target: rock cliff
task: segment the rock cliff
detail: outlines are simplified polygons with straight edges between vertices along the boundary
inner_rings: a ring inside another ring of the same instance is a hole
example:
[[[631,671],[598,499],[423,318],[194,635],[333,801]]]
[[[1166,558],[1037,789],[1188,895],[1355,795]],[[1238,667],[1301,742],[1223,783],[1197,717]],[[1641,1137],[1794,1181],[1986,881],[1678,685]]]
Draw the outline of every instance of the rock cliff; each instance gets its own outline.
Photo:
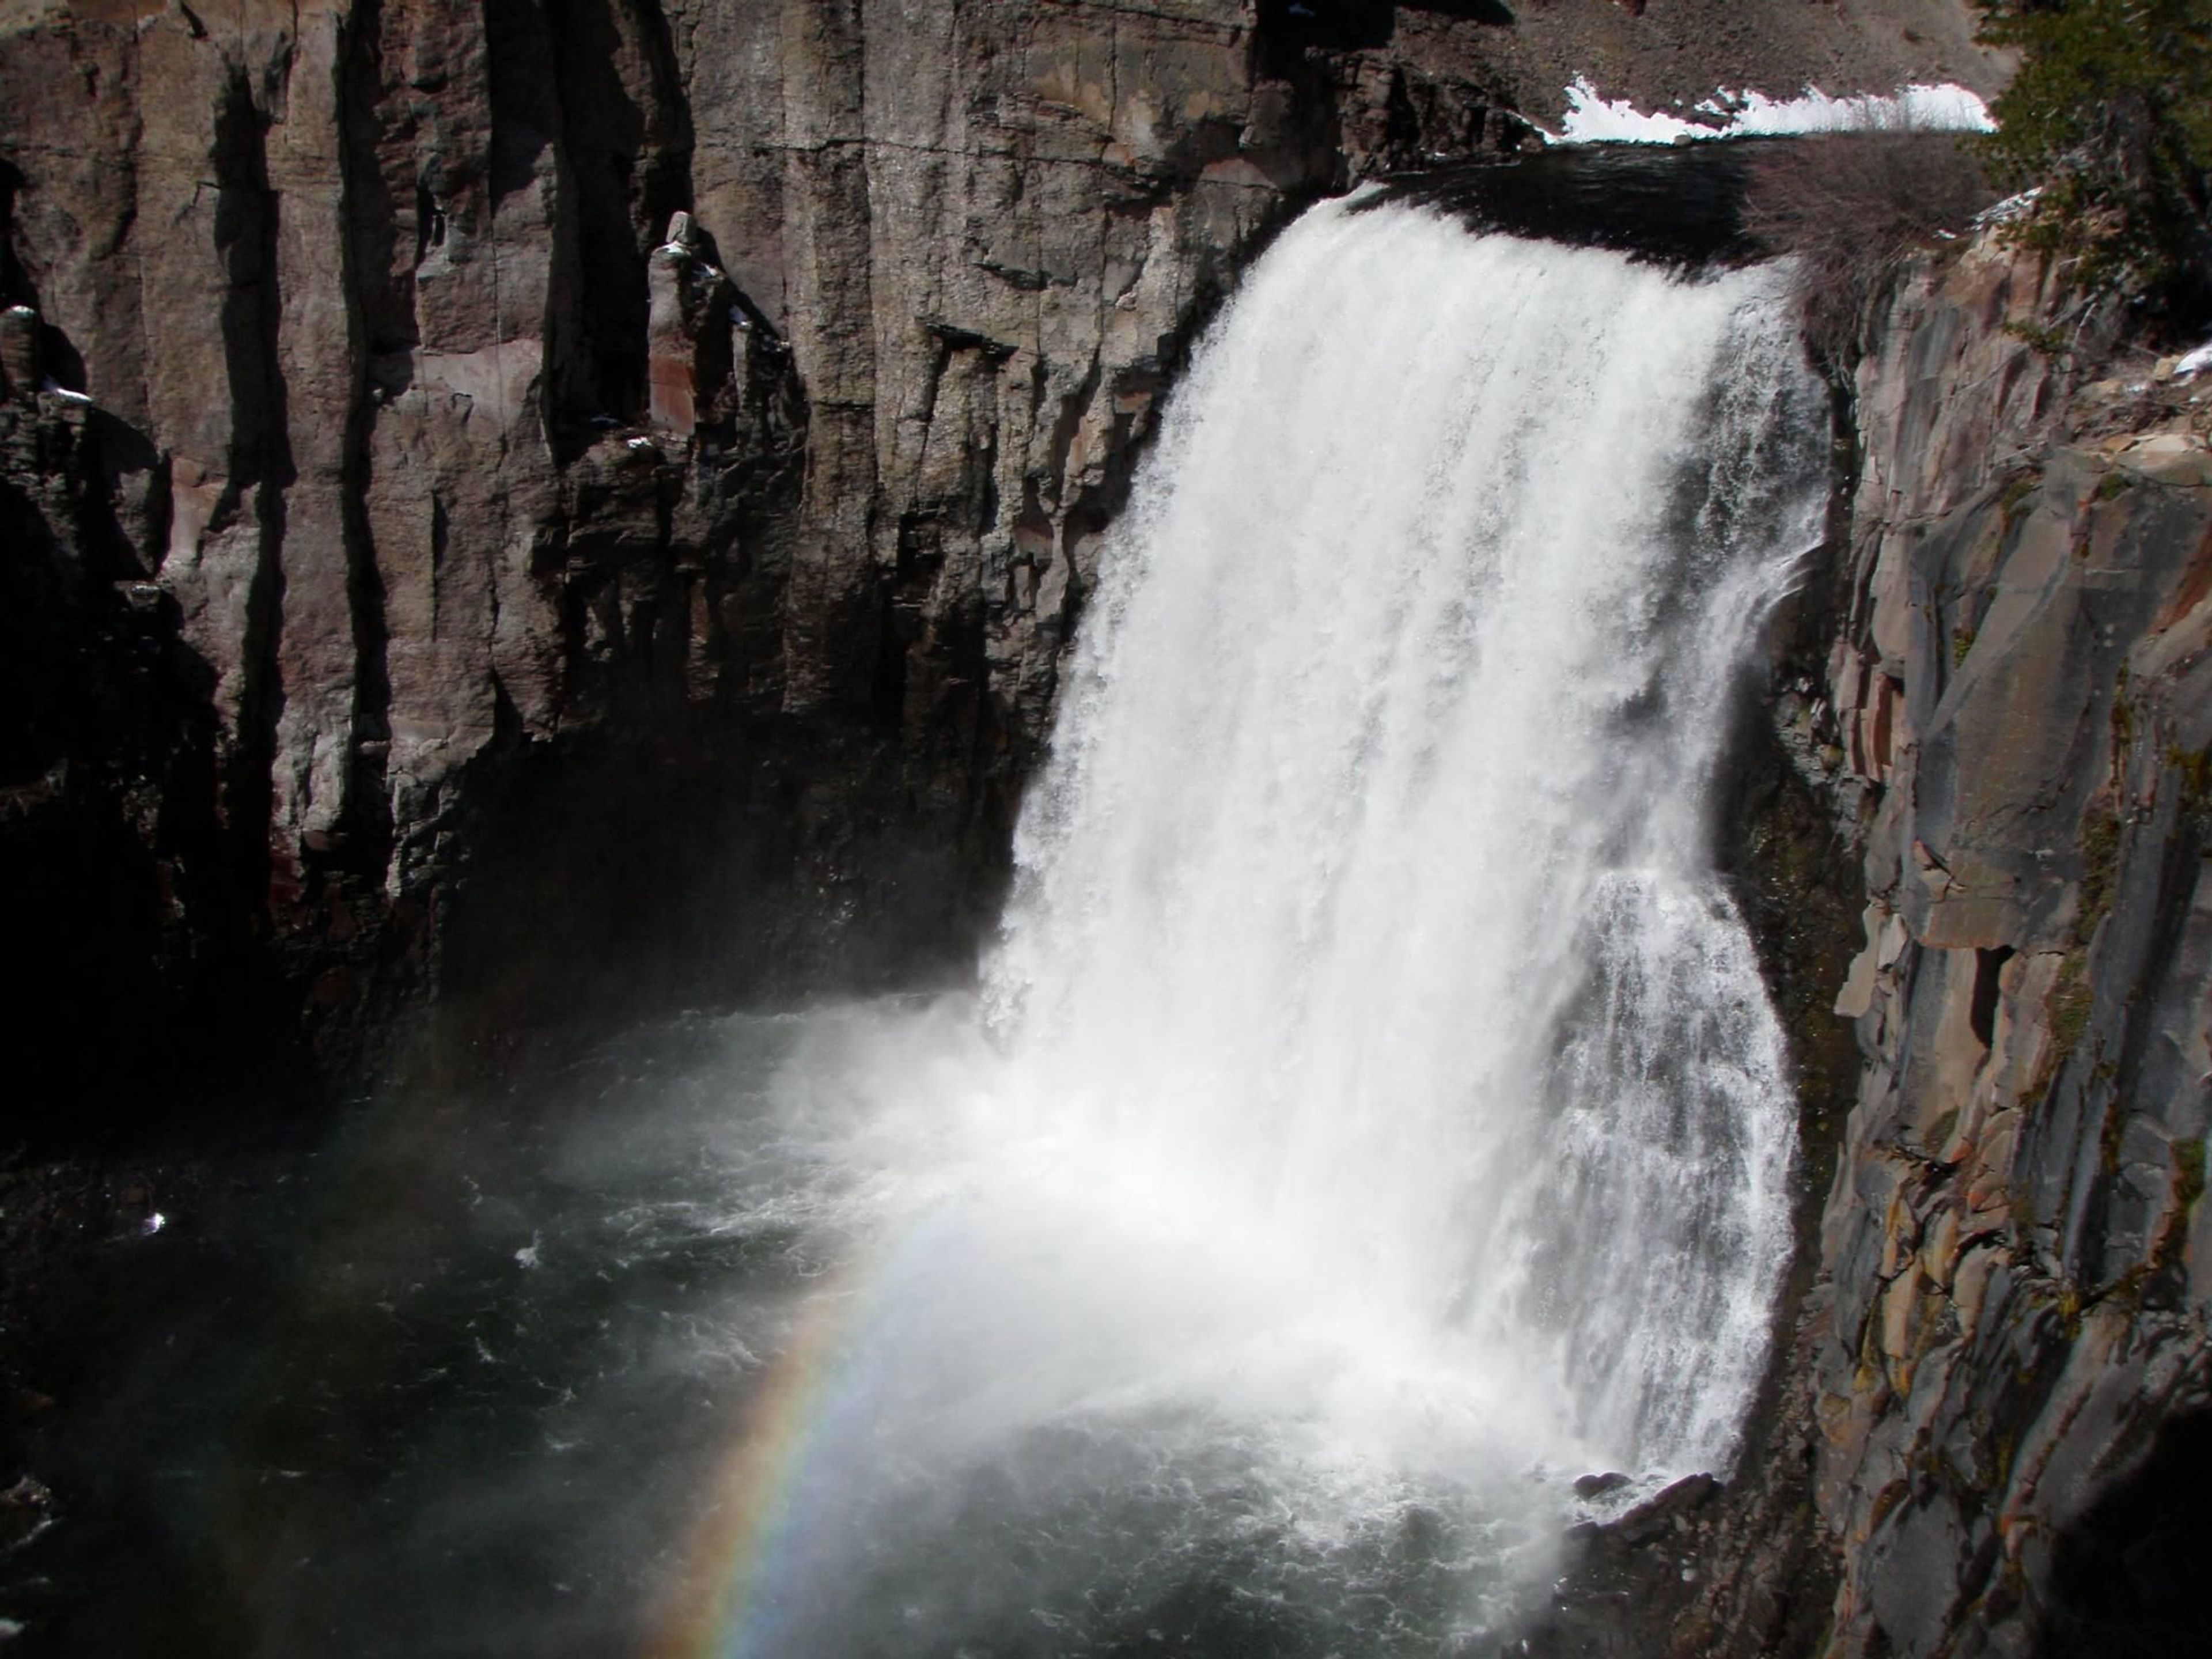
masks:
[[[1654,1537],[1598,1536],[1538,1645],[1547,1654],[2142,1656],[2198,1650],[2208,1628],[2194,1577],[2208,1540],[2201,1495],[2212,1470],[2212,1228],[2202,1202],[2212,1097],[2212,927],[2208,927],[2212,670],[2212,382],[2124,343],[2122,320],[1993,229],[1911,266],[1869,319],[1868,351],[1841,400],[1846,438],[1829,568],[1813,576],[1770,703],[1771,773],[1753,808],[1746,880],[1800,1060],[1811,1210],[1771,1389],[1736,1481],[1686,1493]],[[1835,900],[1856,881],[1822,861],[1845,848],[1861,867],[1864,915],[1839,946]],[[1856,1038],[1856,1086],[1829,1050],[1838,1018]]]
[[[1959,5],[1777,5],[1756,21],[1727,1],[1279,4],[1278,0],[692,3],[690,0],[348,0],[347,4],[7,0],[0,15],[0,200],[10,366],[0,422],[8,708],[27,712],[0,763],[8,899],[40,988],[9,1012],[53,1061],[33,1097],[80,1099],[296,1036],[327,1073],[350,1071],[412,994],[440,981],[505,1019],[645,994],[722,994],[853,971],[852,940],[956,958],[988,908],[1017,789],[1048,718],[1058,652],[1161,393],[1188,339],[1260,240],[1301,199],[1370,172],[1520,142],[1577,71],[1649,102],[1731,84],[1845,88],[1950,73],[1987,82]]]
[[[325,1074],[350,1075],[412,997],[441,982],[500,1022],[613,996],[785,987],[856,970],[856,940],[956,959],[978,924],[1104,532],[1187,343],[1255,247],[1299,201],[1364,175],[1521,142],[1577,72],[1651,104],[1732,82],[1780,92],[1988,75],[1957,5],[1455,0],[1425,5],[611,0],[3,3],[0,15],[0,881],[19,975],[8,1024],[32,1065],[24,1115],[113,1115],[118,1090],[296,1039]],[[2212,813],[2212,392],[2112,349],[2026,260],[1986,238],[1908,274],[1852,386],[1855,482],[1814,668],[1780,696],[1784,834],[1748,849],[1785,999],[1840,1011],[1864,1059],[1848,1122],[1813,1158],[1835,1170],[1789,1351],[1742,1481],[1668,1511],[1666,1559],[1615,1567],[1682,1652],[1969,1653],[2175,1651],[2212,1459],[2206,1341]],[[1864,865],[1863,937],[1837,950],[1796,854],[1840,835]],[[1570,1619],[1551,1651],[1664,1650]]]
[[[1844,1547],[1832,1654],[2151,1650],[2194,1628],[2187,1565],[2206,1535],[2191,1493],[2205,1477],[2212,1230],[2201,1200],[2212,1103],[2212,833],[2205,759],[2212,736],[2212,388],[2138,352],[2111,354],[2094,313],[2060,303],[2039,262],[1984,240],[1905,284],[1857,381],[1863,464],[1849,576],[1851,605],[1828,676],[1846,791],[1862,797],[1868,910],[1838,1012],[1854,1019],[1868,1065],[1822,1231],[1821,1256],[1834,1293],[1818,1359],[1818,1507]],[[2073,364],[2103,361],[2102,377],[2083,384]]]

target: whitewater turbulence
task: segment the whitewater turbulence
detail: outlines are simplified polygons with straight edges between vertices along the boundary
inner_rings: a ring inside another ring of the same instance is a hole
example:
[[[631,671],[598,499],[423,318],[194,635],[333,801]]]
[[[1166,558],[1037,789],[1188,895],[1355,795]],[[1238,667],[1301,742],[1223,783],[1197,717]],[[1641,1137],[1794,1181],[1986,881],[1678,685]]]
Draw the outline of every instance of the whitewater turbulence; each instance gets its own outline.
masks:
[[[787,1091],[870,1122],[883,1230],[858,1450],[816,1460],[817,1531],[791,1559],[885,1561],[885,1528],[968,1541],[1005,1526],[1021,1567],[983,1565],[957,1596],[929,1574],[880,1568],[885,1607],[951,1629],[994,1593],[1036,1614],[1066,1653],[1209,1572],[1281,1607],[1338,1582],[1340,1623],[1401,1556],[1410,1516],[1443,1529],[1462,1573],[1456,1629],[1481,1626],[1556,1532],[1564,1482],[1598,1467],[1656,1475],[1725,1467],[1760,1366],[1788,1233],[1794,1118],[1781,1039],[1744,926],[1713,869],[1711,783],[1734,690],[1796,560],[1819,538],[1826,414],[1767,270],[1684,278],[1605,252],[1473,235],[1425,210],[1351,204],[1312,211],[1266,255],[1197,356],[1101,567],[1047,770],[1024,807],[1012,898],[976,1016],[937,1011],[899,1033],[843,1034],[842,1071],[813,1054]],[[1415,1638],[1397,1592],[1362,1651]],[[805,1643],[805,1601],[783,1601],[776,1640]]]
[[[1022,823],[1019,893],[988,979],[994,1014],[1039,1118],[1060,1121],[1139,1191],[1159,1182],[1300,1258],[1312,1302],[1362,1310],[1572,1404],[1571,1429],[1617,1462],[1710,1468],[1722,1462],[1757,1366],[1776,1265],[1784,1255],[1792,1117],[1779,1041],[1744,927],[1712,873],[1707,792],[1733,685],[1765,611],[1816,535],[1818,400],[1765,273],[1688,283],[1606,254],[1465,234],[1417,212],[1336,210],[1310,216],[1263,265],[1181,396],[1154,474],[1104,570],[1050,768]]]

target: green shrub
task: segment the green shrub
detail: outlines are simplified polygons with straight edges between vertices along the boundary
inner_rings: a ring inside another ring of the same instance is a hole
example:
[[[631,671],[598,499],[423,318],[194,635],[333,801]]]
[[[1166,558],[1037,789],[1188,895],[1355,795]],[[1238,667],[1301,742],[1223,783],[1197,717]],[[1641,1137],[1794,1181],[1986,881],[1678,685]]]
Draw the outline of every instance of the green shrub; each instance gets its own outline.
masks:
[[[2015,233],[2027,243],[2076,257],[2085,287],[2135,294],[2158,301],[2184,325],[2212,312],[2212,0],[1981,0],[1984,40],[2021,52],[2014,81],[1991,106],[1999,130],[1978,143],[1993,176],[2004,189],[2040,188],[2042,193]]]
[[[2075,926],[2076,942],[2086,947],[2111,908],[2117,885],[2123,827],[2119,813],[2109,808],[2096,807],[2086,815],[2081,831],[2082,874],[2081,878],[2077,915]]]

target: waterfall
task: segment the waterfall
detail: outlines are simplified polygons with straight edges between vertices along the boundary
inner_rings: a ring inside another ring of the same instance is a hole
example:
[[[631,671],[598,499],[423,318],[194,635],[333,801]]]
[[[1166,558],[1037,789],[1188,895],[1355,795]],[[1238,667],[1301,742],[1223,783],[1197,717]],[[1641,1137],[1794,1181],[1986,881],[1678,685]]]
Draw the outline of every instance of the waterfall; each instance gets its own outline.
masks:
[[[1770,270],[1684,277],[1607,252],[1472,234],[1427,210],[1353,201],[1310,211],[1261,259],[1198,353],[1100,562],[1048,763],[1019,821],[1015,887],[974,1009],[843,1039],[862,1059],[798,1066],[787,1091],[817,1118],[836,1099],[890,1135],[861,1189],[906,1218],[866,1368],[867,1405],[811,1478],[848,1541],[813,1544],[813,1583],[851,1583],[818,1559],[883,1561],[885,1526],[968,1541],[1006,1529],[1003,1599],[1108,1627],[1102,1575],[1140,1611],[1171,1559],[1237,1550],[1261,1528],[1280,1569],[1236,1568],[1279,1600],[1378,1551],[1412,1512],[1460,1516],[1507,1584],[1527,1582],[1577,1472],[1725,1470],[1765,1357],[1773,1297],[1789,1255],[1794,1109],[1783,1041],[1745,926],[1714,868],[1712,784],[1731,705],[1771,609],[1820,532],[1826,415]],[[883,1569],[903,1620],[957,1627],[984,1591]],[[1076,1534],[1123,1540],[1053,1566]],[[1127,1539],[1169,1535],[1131,1565]]]
[[[1237,1216],[1310,1265],[1312,1295],[1389,1310],[1410,1327],[1524,1368],[1604,1456],[1628,1464],[1719,1467],[1764,1356],[1770,1297],[1786,1254],[1793,1114],[1781,1042],[1744,927],[1712,871],[1709,789],[1736,678],[1796,557],[1818,539],[1824,413],[1768,272],[1686,282],[1606,253],[1467,234],[1419,211],[1336,207],[1309,215],[1261,264],[1182,387],[1136,502],[1106,556],[1048,768],[1021,820],[1018,892],[987,978],[991,1016],[1025,1073],[1023,1098],[1128,1171]]]

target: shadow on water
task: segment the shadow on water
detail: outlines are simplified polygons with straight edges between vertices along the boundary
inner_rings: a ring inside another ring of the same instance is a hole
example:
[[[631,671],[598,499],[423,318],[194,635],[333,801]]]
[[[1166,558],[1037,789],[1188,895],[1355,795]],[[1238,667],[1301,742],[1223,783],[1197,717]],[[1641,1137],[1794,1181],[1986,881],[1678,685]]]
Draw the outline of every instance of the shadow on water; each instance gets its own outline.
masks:
[[[408,1096],[362,1105],[322,1147],[228,1161],[204,1181],[172,1173],[160,1191],[163,1226],[125,1225],[57,1295],[69,1301],[49,1346],[88,1354],[39,1439],[46,1525],[0,1560],[0,1615],[24,1626],[10,1654],[608,1654],[633,1650],[697,1492],[687,1473],[707,1464],[744,1390],[753,1358],[737,1331],[767,1324],[815,1266],[793,1231],[763,1216],[733,1223],[726,1194],[743,1187],[744,1108],[781,1052],[782,1021],[685,1021],[635,1033],[489,1097]]]

